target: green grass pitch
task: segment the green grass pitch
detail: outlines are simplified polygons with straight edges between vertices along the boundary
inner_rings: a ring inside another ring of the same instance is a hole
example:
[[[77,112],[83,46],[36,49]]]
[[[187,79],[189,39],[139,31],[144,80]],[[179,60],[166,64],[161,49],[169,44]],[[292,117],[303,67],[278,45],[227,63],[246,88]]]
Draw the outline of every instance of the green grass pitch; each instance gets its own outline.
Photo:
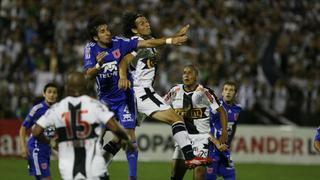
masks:
[[[236,164],[237,180],[306,180],[316,180],[320,179],[320,166],[312,165],[285,165],[263,164]],[[33,178],[27,174],[27,163],[24,159],[10,158],[0,158],[0,180],[33,180]],[[170,175],[171,163],[167,162],[139,162],[138,171],[139,180],[170,180]],[[127,180],[127,167],[126,162],[112,162],[109,170],[112,180]],[[56,161],[51,161],[52,180],[60,179],[57,164],[59,163]],[[185,176],[184,180],[191,180],[192,174],[190,170],[186,176]]]

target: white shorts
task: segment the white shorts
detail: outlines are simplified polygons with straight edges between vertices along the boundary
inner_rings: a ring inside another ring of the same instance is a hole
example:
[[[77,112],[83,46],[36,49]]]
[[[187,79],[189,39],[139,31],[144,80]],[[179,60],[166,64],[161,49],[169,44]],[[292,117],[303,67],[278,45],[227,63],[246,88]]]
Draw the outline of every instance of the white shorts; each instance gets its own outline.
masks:
[[[100,179],[99,177],[104,175],[106,173],[106,163],[103,157],[102,148],[97,138],[93,138],[87,139],[84,143],[85,152],[83,152],[84,156],[80,157],[76,157],[78,154],[74,151],[76,150],[72,144],[72,141],[59,142],[59,169],[62,180],[71,180],[84,179],[83,172],[86,174],[85,179],[96,180]],[[82,166],[83,173],[78,173],[76,175],[72,175],[74,170],[78,164],[75,163],[75,158],[82,159],[82,163],[86,163]]]
[[[189,134],[189,138],[190,137],[193,150],[195,156],[202,157],[208,157],[209,139],[209,134]],[[183,154],[179,146],[176,143],[175,147],[175,151],[174,151],[172,159],[185,159]]]
[[[137,101],[137,108],[138,112],[146,114],[148,116],[156,112],[161,111],[167,110],[171,108],[172,107],[168,105],[161,96],[156,93],[152,87],[133,87]]]

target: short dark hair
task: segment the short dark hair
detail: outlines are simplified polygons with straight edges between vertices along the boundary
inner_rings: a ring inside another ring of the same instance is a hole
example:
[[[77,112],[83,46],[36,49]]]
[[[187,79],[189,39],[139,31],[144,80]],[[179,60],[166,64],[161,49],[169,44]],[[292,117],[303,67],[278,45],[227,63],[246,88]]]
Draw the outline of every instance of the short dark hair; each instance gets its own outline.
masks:
[[[191,64],[184,66],[184,68],[188,68],[187,67],[193,70],[196,74],[198,77],[199,72],[195,65]]]
[[[107,24],[107,23],[106,19],[103,16],[99,15],[101,16],[95,15],[97,16],[93,16],[90,18],[89,19],[87,26],[87,31],[89,36],[92,41],[96,41],[94,39],[94,36],[97,36],[97,27],[101,25]]]
[[[123,35],[128,38],[133,36],[136,35],[132,32],[131,28],[132,29],[136,28],[135,20],[140,17],[143,17],[143,15],[138,13],[128,12],[127,12],[123,15],[122,20],[123,27],[122,25],[122,27]]]
[[[222,87],[223,89],[225,85],[228,85],[236,87],[235,88],[235,92],[237,93],[238,89],[238,87],[236,83],[236,82],[229,80],[228,80],[224,82]]]
[[[43,92],[45,93],[48,88],[51,87],[56,88],[58,91],[58,87],[55,83],[51,82],[49,83],[47,83],[44,87]]]

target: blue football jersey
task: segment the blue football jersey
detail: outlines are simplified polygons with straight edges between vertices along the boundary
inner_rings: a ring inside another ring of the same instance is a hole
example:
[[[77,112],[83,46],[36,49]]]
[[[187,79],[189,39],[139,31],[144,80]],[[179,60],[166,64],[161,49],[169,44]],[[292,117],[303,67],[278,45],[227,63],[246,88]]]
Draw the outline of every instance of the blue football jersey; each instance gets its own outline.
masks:
[[[24,120],[22,124],[26,129],[28,129],[32,127],[36,122],[49,108],[49,106],[44,102],[46,101],[42,101],[41,103],[34,105]],[[39,142],[31,135],[28,141],[28,147],[29,149],[34,148],[35,145],[39,145],[38,149],[39,148],[43,148],[46,150],[50,150],[50,148],[48,144],[44,144]],[[44,133],[46,135],[51,134],[51,129],[49,129],[50,133],[49,131],[48,133],[46,129]]]
[[[98,94],[99,98],[104,100],[109,106],[117,102],[124,101],[126,97],[126,91],[118,89],[119,71],[119,64],[121,59],[127,54],[137,49],[138,39],[129,39],[117,37],[112,37],[112,46],[105,48],[100,47],[97,43],[91,42],[86,45],[84,52],[84,66],[85,70],[86,70],[95,66],[97,62],[95,57],[100,53],[104,51],[106,52],[106,56],[104,58],[104,62],[96,77],[96,83],[98,87]],[[128,73],[128,79],[132,81],[132,78],[130,77],[130,73]]]
[[[318,141],[320,141],[320,126],[318,129],[317,127],[317,132],[315,136],[315,140]]]
[[[231,138],[233,127],[234,126],[235,126],[237,122],[237,120],[242,109],[241,106],[235,103],[234,103],[231,105],[226,104],[223,100],[220,100],[221,103],[227,113],[228,123],[227,127],[228,135],[228,144],[230,147],[232,140],[232,136]],[[220,138],[222,129],[220,121],[220,117],[219,113],[215,111],[213,112],[211,111],[210,117],[211,115],[210,122],[210,129],[212,134],[218,139]]]

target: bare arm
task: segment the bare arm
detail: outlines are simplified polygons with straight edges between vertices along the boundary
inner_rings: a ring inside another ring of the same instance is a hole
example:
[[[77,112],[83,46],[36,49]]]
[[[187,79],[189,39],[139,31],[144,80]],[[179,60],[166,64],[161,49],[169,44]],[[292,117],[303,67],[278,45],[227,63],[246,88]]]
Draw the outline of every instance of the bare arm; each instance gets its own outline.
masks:
[[[180,29],[179,31],[175,33],[173,37],[156,39],[142,40],[138,42],[138,48],[149,48],[158,47],[167,44],[180,45],[187,41],[187,38],[186,33],[187,33],[190,26],[189,24]]]
[[[186,25],[179,30],[179,31],[175,33],[173,37],[182,36],[186,34],[190,26],[188,23],[187,25]]]
[[[34,128],[32,130],[32,135],[40,141],[47,144],[50,144],[50,140],[46,138],[43,134],[44,129],[40,126],[37,124],[35,124]]]
[[[167,38],[153,39],[143,40],[139,40],[138,43],[138,48],[152,48],[162,46],[166,44],[181,45],[185,42],[186,42],[188,38],[186,37],[188,36],[184,35],[182,36]]]
[[[220,117],[220,121],[222,129],[222,133],[220,139],[219,139],[221,143],[226,143],[228,138],[227,128],[227,124],[228,120],[227,119],[227,115],[225,109],[224,110],[223,106],[220,106],[217,110],[219,113]]]
[[[134,57],[132,54],[127,54],[121,61],[119,67],[119,80],[118,85],[119,89],[123,89],[125,90],[129,88],[130,88],[131,84],[131,83],[127,78],[127,70],[128,66],[132,61]]]
[[[213,136],[211,132],[209,133],[210,137],[209,138],[210,140],[215,146],[219,151],[224,151],[228,149],[228,145],[225,144],[221,144],[219,140],[218,140]]]
[[[103,64],[103,59],[106,55],[106,52],[102,51],[104,52],[99,53],[96,57],[97,63],[94,67],[90,68],[88,68],[86,72],[86,76],[90,78],[91,79],[95,77]]]
[[[106,124],[109,129],[119,138],[123,140],[124,140],[125,144],[127,145],[129,150],[134,150],[135,148],[133,144],[132,143],[130,138],[126,132],[117,121],[113,118],[112,118],[106,123],[108,124]]]
[[[86,72],[86,76],[91,79],[93,79],[97,74],[99,70],[100,69],[98,69],[95,67],[91,68],[88,68]]]
[[[26,141],[26,128],[25,126],[21,126],[19,132],[20,139],[21,151],[21,156],[26,159],[28,155],[28,149]]]

